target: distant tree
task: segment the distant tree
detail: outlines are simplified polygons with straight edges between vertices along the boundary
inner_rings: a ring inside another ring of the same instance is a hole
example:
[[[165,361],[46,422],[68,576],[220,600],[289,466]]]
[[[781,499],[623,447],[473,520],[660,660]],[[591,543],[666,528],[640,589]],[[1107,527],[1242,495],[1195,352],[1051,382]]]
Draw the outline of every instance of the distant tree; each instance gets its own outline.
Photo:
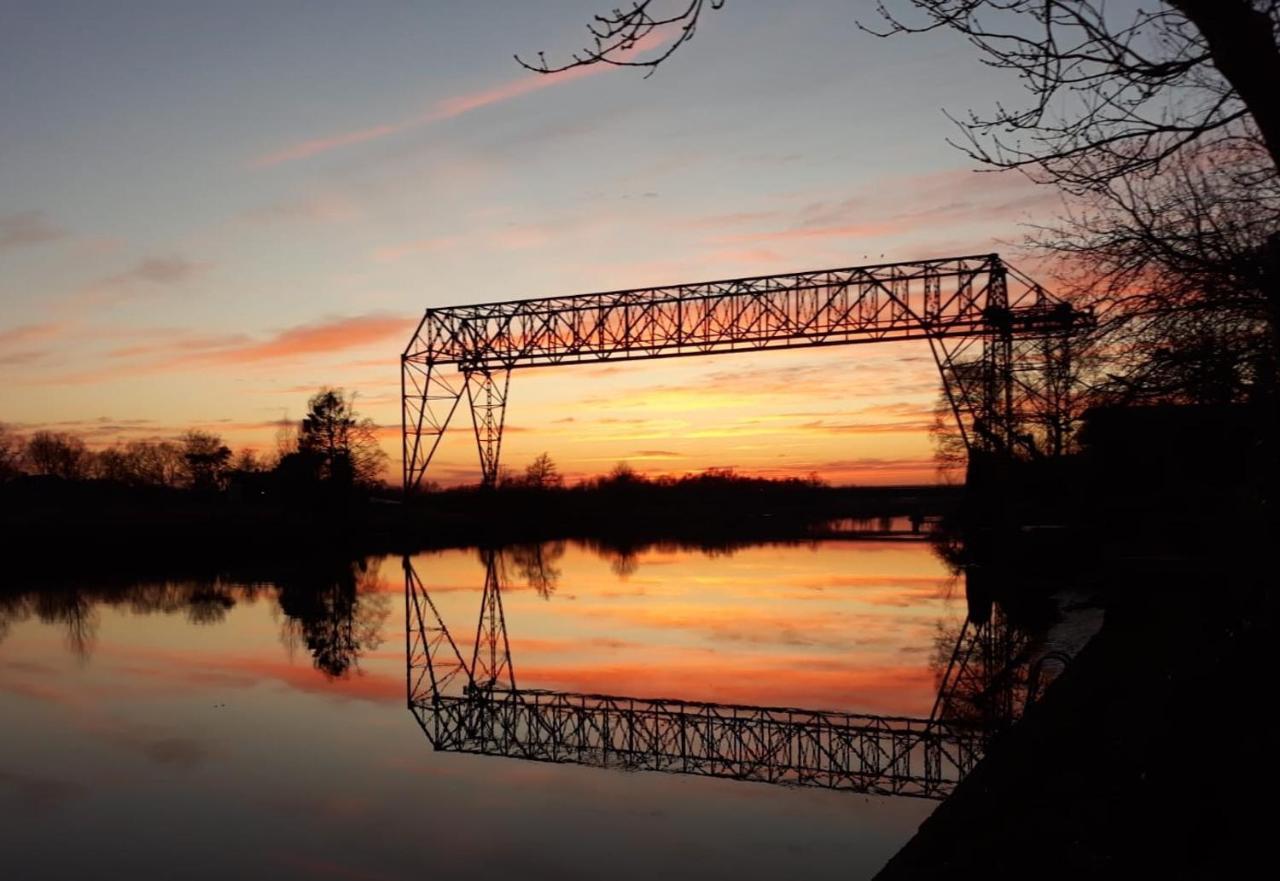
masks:
[[[355,396],[342,389],[323,388],[309,400],[307,413],[300,425],[298,436],[298,453],[316,459],[320,479],[335,484],[353,484],[369,485],[377,483],[385,466],[386,456],[377,443],[376,425],[371,419],[361,418],[355,409]]]
[[[605,479],[606,483],[617,485],[629,485],[644,482],[644,478],[627,461],[619,461],[611,470]]]
[[[171,441],[133,441],[126,444],[114,444],[91,455],[89,471],[96,477],[133,486],[174,487],[191,484],[190,469],[185,448]]]
[[[121,483],[130,483],[132,476],[127,454],[121,445],[114,444],[93,454],[91,460],[90,471],[95,478]]]
[[[222,441],[219,435],[198,430],[189,430],[181,436],[183,457],[186,467],[186,484],[193,489],[203,491],[219,490],[224,488],[232,452]]]
[[[243,448],[236,455],[231,467],[235,471],[243,473],[255,473],[267,470],[266,464],[260,458],[254,448]]]
[[[7,480],[22,473],[24,462],[24,441],[6,426],[0,422],[0,481]]]
[[[133,483],[144,486],[179,487],[187,475],[187,465],[182,447],[171,441],[136,441],[126,444],[125,451]]]
[[[958,428],[950,402],[945,393],[941,393],[935,405],[930,433],[934,448],[936,469],[939,477],[943,483],[963,482],[968,452],[963,437]]]
[[[277,464],[286,456],[298,452],[298,423],[284,415],[277,424],[275,439],[275,456],[273,466]]]
[[[500,464],[496,475],[495,486],[502,488],[517,488],[523,485],[523,478],[517,475],[513,469],[509,466]]]
[[[564,480],[557,467],[547,452],[543,452],[526,467],[524,481],[525,486],[537,489],[549,489],[563,487]]]
[[[69,480],[78,480],[87,476],[89,457],[85,442],[76,436],[62,432],[38,431],[29,438],[26,444],[26,460],[34,474],[54,476]]]

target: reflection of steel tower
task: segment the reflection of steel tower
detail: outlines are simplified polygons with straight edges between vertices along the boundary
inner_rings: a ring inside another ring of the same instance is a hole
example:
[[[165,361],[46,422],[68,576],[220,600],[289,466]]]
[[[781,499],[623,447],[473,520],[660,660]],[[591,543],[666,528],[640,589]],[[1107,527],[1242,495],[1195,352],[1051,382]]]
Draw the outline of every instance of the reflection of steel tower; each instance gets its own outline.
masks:
[[[402,356],[402,437],[405,491],[416,489],[463,395],[467,394],[485,484],[496,481],[510,372],[521,368],[719,354],[730,352],[925,339],[940,371],[948,399],[968,449],[999,453],[1060,450],[1070,335],[1089,318],[1006,266],[997,255],[991,254],[552,298],[428,309]]]
[[[945,798],[978,761],[987,738],[982,728],[965,719],[953,720],[937,713],[928,720],[773,707],[762,707],[516,688],[512,670],[496,553],[485,552],[486,576],[471,664],[467,665],[412,564],[405,558],[408,706],[436,749],[562,763],[691,774],[791,785],[932,798]]]
[[[1006,729],[1021,716],[1026,704],[1031,642],[1026,632],[1013,626],[999,604],[993,604],[978,618],[971,613],[964,621],[943,674],[930,718],[951,725],[967,725],[981,732],[984,740],[988,741]]]
[[[482,552],[486,567],[486,575],[478,620],[471,665],[471,684],[473,689],[516,688],[502,603],[496,551],[486,550]]]

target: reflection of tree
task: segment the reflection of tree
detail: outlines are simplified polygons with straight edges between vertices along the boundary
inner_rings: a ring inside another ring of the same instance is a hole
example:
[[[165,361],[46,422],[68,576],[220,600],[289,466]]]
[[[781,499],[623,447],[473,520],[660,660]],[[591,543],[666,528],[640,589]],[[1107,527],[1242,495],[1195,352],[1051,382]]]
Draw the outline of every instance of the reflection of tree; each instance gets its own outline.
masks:
[[[88,658],[96,642],[100,606],[121,607],[136,615],[181,614],[193,625],[221,624],[239,601],[251,602],[274,586],[286,620],[283,637],[286,645],[305,644],[317,668],[330,676],[340,677],[357,664],[360,654],[380,645],[381,627],[389,613],[388,596],[377,591],[376,573],[364,564],[343,560],[313,563],[282,576],[272,569],[263,570],[262,577],[210,575],[180,580],[130,580],[108,575],[92,586],[57,581],[31,584],[18,592],[0,593],[0,641],[14,625],[34,617],[46,624],[62,625],[69,649],[82,658]]]
[[[19,596],[8,596],[0,595],[0,644],[4,641],[14,623],[19,623],[29,617],[30,612],[25,597]]]
[[[513,569],[518,578],[534,589],[544,599],[549,598],[555,591],[562,573],[556,564],[564,555],[566,546],[564,541],[556,541],[506,546],[499,551],[499,563],[501,567],[503,583],[510,580],[508,573]]]
[[[639,563],[638,554],[632,549],[622,549],[608,555],[609,562],[611,571],[620,579],[624,580],[637,571]]]
[[[937,718],[974,725],[991,735],[1001,730],[1020,717],[1026,700],[1027,676],[1031,642],[1029,633],[1011,621],[1005,610],[998,604],[993,604],[983,617],[970,616],[960,621],[939,622],[929,663],[938,686],[938,696],[933,715]]]
[[[98,606],[123,606],[136,615],[185,613],[189,621],[196,624],[210,624],[222,621],[239,598],[252,600],[259,587],[252,584],[233,586],[219,579],[208,578],[182,581],[127,581],[85,586],[61,583],[43,584],[15,594],[0,595],[0,641],[12,626],[34,616],[43,623],[65,627],[68,647],[78,656],[86,659],[92,652],[99,622]]]
[[[330,565],[316,564],[279,581],[278,603],[286,616],[282,637],[287,647],[303,643],[312,655],[314,666],[328,676],[336,678],[344,676],[358,664],[361,653],[377,648],[381,641],[382,626],[389,613],[388,597],[379,591],[376,570],[368,568],[365,562],[344,561]]]
[[[215,581],[211,583],[197,584],[187,599],[187,619],[194,624],[205,625],[219,623],[224,620],[229,610],[234,607],[236,601],[229,588],[220,582]]]
[[[65,628],[68,647],[80,660],[87,660],[91,654],[96,640],[99,621],[95,602],[81,591],[73,590],[37,593],[34,598],[33,611],[44,623],[61,623]]]

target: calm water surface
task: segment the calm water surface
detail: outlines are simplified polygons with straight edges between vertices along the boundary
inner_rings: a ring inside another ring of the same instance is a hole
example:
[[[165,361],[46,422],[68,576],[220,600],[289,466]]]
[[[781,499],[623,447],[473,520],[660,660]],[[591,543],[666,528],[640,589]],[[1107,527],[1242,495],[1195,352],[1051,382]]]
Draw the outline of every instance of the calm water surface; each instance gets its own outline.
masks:
[[[406,707],[404,579],[400,558],[373,558],[354,566],[292,565],[215,580],[83,579],[56,588],[0,594],[0,835],[8,878],[278,878],[391,879],[432,877],[639,878],[858,878],[871,876],[934,808],[934,802],[434,752]],[[926,543],[860,541],[746,548],[728,555],[667,548],[623,554],[560,543],[502,551],[503,603],[517,683],[532,688],[890,714],[928,715],[936,682],[931,660],[940,627],[963,618],[964,598]],[[412,563],[465,654],[473,639],[486,566],[476,550],[416,555]]]

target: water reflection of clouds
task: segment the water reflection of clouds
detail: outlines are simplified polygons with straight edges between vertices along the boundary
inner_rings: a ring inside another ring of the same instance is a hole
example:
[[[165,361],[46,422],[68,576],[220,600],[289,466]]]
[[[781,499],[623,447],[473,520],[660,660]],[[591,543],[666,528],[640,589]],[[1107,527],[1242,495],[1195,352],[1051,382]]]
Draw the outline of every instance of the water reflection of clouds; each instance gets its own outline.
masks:
[[[809,545],[765,545],[707,553],[660,546],[624,552],[631,565],[622,573],[611,563],[620,552],[571,544],[554,555],[563,587],[548,600],[527,590],[504,591],[504,606],[517,681],[524,687],[645,696],[661,696],[758,704],[799,705],[889,713],[928,713],[935,683],[929,662],[939,617],[949,617],[950,575],[925,543],[832,542]],[[459,552],[430,555],[415,562],[464,656],[471,657],[482,574],[478,562]],[[435,594],[434,579],[453,587],[469,579],[475,586],[469,591]]]
[[[870,668],[856,659],[829,659],[824,663],[805,655],[765,659],[725,655],[704,649],[695,649],[676,657],[667,657],[659,667],[645,662],[644,657],[617,661],[597,661],[589,664],[561,663],[535,658],[517,666],[517,680],[522,684],[566,691],[771,706],[798,706],[837,710],[873,710],[890,715],[910,715],[931,704],[936,686],[935,678],[923,663],[883,664]]]

